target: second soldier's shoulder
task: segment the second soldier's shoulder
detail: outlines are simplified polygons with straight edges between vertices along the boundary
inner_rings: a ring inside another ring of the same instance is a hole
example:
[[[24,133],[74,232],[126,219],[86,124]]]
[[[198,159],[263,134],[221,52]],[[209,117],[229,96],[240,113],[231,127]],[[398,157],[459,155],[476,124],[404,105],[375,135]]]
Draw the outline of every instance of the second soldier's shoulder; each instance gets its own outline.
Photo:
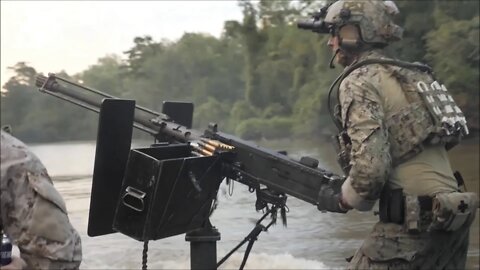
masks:
[[[34,153],[30,150],[28,146],[20,140],[10,134],[2,131],[1,134],[1,148],[0,157],[1,162],[2,178],[7,171],[10,173],[15,173],[16,170],[26,170],[44,172],[44,166]]]
[[[9,152],[16,152],[20,151],[23,152],[27,151],[27,146],[21,141],[12,135],[2,130],[0,135],[1,137],[1,150],[2,157]]]

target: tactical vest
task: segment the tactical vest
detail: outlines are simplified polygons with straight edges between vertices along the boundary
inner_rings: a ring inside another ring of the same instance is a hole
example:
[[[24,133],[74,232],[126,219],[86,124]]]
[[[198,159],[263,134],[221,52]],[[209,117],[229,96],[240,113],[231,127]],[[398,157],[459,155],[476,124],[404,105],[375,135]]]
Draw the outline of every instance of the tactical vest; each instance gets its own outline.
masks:
[[[371,64],[381,64],[390,71],[400,84],[409,105],[387,118],[384,123],[389,133],[390,152],[394,166],[406,161],[422,151],[425,145],[444,145],[448,150],[460,142],[461,138],[469,133],[464,115],[451,96],[444,85],[436,80],[430,67],[422,64],[405,62],[389,59],[369,59],[352,64],[335,80],[330,89],[329,96],[329,107],[330,113],[339,130],[335,141],[337,145],[339,163],[347,175],[350,168],[350,158],[351,142],[346,131],[346,125],[341,120],[341,111],[337,86],[354,70],[363,66]],[[330,96],[334,88],[337,92],[337,104],[332,112],[331,108]]]

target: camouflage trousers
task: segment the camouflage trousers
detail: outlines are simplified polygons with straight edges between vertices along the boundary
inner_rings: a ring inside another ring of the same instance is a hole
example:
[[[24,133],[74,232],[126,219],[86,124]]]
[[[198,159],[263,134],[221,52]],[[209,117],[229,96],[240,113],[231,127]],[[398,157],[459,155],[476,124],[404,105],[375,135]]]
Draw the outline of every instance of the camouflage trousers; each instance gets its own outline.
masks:
[[[465,269],[466,257],[468,249],[470,224],[465,224],[455,232],[436,231],[413,234],[406,232],[404,226],[392,223],[387,223],[379,222],[374,226],[373,230],[355,254],[349,264],[347,269],[425,269]]]

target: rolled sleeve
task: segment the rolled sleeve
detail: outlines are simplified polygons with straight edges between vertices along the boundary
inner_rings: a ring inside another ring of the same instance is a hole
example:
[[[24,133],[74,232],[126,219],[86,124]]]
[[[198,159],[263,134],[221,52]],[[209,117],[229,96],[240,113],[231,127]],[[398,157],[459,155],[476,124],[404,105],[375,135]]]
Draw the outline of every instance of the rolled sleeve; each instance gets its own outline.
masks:
[[[363,211],[367,211],[371,209],[379,197],[384,184],[389,174],[391,167],[391,159],[389,151],[388,133],[384,125],[384,113],[382,105],[382,101],[377,88],[370,81],[375,79],[368,75],[369,69],[360,70],[360,68],[358,72],[354,72],[344,80],[339,90],[339,95],[342,111],[342,121],[344,126],[351,141],[350,164],[351,168],[347,180],[342,187],[342,195],[345,201],[358,210]],[[369,81],[365,81],[367,77]]]

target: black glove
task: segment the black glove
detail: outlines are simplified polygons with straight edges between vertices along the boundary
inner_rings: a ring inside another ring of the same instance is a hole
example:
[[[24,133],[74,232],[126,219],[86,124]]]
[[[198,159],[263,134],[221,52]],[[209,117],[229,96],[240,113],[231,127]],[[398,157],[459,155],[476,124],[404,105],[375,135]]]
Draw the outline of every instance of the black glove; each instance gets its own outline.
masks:
[[[341,207],[341,196],[342,196],[340,192],[335,193],[335,192],[332,187],[328,186],[329,185],[326,185],[322,186],[319,192],[317,206],[318,210],[322,211],[323,212],[327,211],[330,212],[345,213],[350,209],[346,208]]]

